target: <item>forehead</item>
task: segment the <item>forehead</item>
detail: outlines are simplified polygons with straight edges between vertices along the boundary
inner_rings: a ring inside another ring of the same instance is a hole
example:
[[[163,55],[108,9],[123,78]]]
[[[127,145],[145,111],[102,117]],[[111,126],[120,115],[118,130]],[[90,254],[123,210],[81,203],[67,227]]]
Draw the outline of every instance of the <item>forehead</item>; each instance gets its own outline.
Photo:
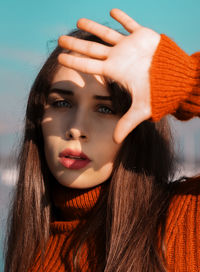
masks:
[[[86,89],[90,90],[91,93],[94,93],[98,91],[105,93],[103,94],[108,94],[108,92],[105,81],[103,77],[98,75],[91,75],[74,70],[63,66],[60,66],[60,67],[54,76],[52,81],[51,88],[68,89],[73,90],[71,91],[76,91],[80,89]]]

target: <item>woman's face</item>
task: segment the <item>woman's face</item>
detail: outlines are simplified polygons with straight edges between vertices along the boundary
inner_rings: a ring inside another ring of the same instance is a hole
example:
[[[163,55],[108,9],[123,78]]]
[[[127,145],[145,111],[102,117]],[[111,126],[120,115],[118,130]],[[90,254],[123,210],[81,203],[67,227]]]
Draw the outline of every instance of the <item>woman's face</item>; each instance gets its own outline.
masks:
[[[101,77],[97,76],[89,75],[64,67],[60,67],[53,79],[50,92],[48,97],[44,115],[42,122],[42,128],[44,140],[44,146],[46,159],[50,170],[59,183],[65,186],[75,188],[89,188],[98,185],[105,181],[110,177],[113,167],[113,163],[117,152],[121,145],[114,142],[112,136],[116,124],[119,119],[119,115],[115,114],[112,107],[112,101],[106,86]]]

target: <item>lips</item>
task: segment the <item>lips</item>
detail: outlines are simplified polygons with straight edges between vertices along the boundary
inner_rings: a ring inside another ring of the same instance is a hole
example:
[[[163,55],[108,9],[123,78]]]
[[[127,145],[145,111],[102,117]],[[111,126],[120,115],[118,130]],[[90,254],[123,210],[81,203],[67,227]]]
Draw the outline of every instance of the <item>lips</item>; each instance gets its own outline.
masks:
[[[84,153],[80,151],[76,151],[71,149],[64,149],[59,155],[59,160],[62,165],[67,168],[72,169],[80,169],[84,167],[91,161]]]

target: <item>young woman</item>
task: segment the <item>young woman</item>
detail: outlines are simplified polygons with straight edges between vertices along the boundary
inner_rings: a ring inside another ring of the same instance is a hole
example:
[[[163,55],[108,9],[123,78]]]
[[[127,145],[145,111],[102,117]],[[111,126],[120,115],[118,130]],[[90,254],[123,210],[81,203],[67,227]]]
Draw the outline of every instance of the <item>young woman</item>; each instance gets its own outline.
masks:
[[[8,232],[5,271],[142,271],[200,271],[200,202],[198,177],[182,182],[169,183],[173,178],[173,155],[170,144],[170,133],[164,115],[171,113],[181,120],[200,115],[200,53],[190,57],[165,35],[160,35],[149,29],[142,27],[120,10],[112,9],[111,16],[122,24],[131,34],[126,36],[106,27],[85,19],[80,19],[77,26],[81,29],[59,39],[59,46],[53,52],[44,65],[33,84],[27,107],[24,139],[19,159],[19,177],[10,217],[10,224]]]

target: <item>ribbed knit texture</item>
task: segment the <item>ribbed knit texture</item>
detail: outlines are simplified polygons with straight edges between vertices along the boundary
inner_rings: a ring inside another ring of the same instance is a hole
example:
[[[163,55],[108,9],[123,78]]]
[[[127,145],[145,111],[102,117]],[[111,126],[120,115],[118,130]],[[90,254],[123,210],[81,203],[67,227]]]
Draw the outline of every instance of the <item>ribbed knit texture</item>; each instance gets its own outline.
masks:
[[[191,118],[200,116],[200,52],[189,56],[170,39],[161,33],[161,39],[157,49],[153,57],[150,73],[152,117],[152,121],[158,121],[167,114],[172,114],[177,118],[181,120],[187,120]],[[167,271],[172,272],[196,272],[200,271],[200,177],[178,185],[176,189],[176,193],[171,202],[168,215],[165,236],[165,243],[167,267]]]
[[[196,272],[200,271],[200,177],[190,180],[178,185],[176,189],[176,193],[171,202],[169,210],[169,214],[167,219],[165,243],[166,253],[167,267],[169,272]]]
[[[171,113],[181,120],[187,120],[195,116],[200,116],[199,106],[200,108],[200,53],[189,56],[173,42],[173,41],[163,34],[161,34],[161,39],[153,58],[150,73],[151,94],[152,114],[152,120],[157,121],[167,114]]]
[[[44,270],[40,267],[41,261],[41,252],[38,252],[38,256],[36,258],[33,266],[30,272],[43,272],[41,271],[50,272],[55,272],[74,271],[72,268],[72,249],[66,261],[66,253],[69,248],[70,240],[72,233],[80,223],[84,221],[95,206],[99,198],[102,189],[103,191],[104,185],[100,185],[96,187],[88,189],[71,189],[63,186],[56,182],[54,187],[52,188],[54,205],[56,206],[57,221],[51,223],[51,234],[47,246],[45,255]],[[90,271],[86,261],[88,246],[84,244],[84,250],[81,254],[81,263],[83,266],[81,271]],[[70,271],[66,266],[66,262],[71,263]]]
[[[167,268],[167,272],[196,272],[200,271],[200,177],[180,184],[175,185],[175,193],[170,205],[166,224],[165,241]],[[65,255],[68,249],[70,239],[69,239],[71,231],[74,230],[83,218],[86,218],[86,210],[90,210],[98,198],[101,188],[101,186],[86,191],[85,190],[69,191],[69,194],[61,192],[61,195],[57,189],[55,196],[56,205],[61,208],[62,212],[66,216],[68,212],[71,214],[70,209],[75,210],[76,216],[70,220],[65,219],[66,221],[58,221],[51,223],[51,229],[52,233],[49,239],[46,251],[44,266],[44,270],[41,269],[40,264],[41,261],[39,252],[33,267],[30,271],[33,272],[43,271],[48,272],[54,272],[75,271],[66,269],[66,259]],[[87,265],[86,258],[88,249],[86,244],[85,246],[85,250],[82,254],[83,265],[86,261],[86,264],[82,269],[83,272],[92,270]],[[72,266],[72,253],[70,256],[71,268]],[[80,219],[77,219],[77,209],[80,216]],[[82,209],[83,214],[80,213]]]

